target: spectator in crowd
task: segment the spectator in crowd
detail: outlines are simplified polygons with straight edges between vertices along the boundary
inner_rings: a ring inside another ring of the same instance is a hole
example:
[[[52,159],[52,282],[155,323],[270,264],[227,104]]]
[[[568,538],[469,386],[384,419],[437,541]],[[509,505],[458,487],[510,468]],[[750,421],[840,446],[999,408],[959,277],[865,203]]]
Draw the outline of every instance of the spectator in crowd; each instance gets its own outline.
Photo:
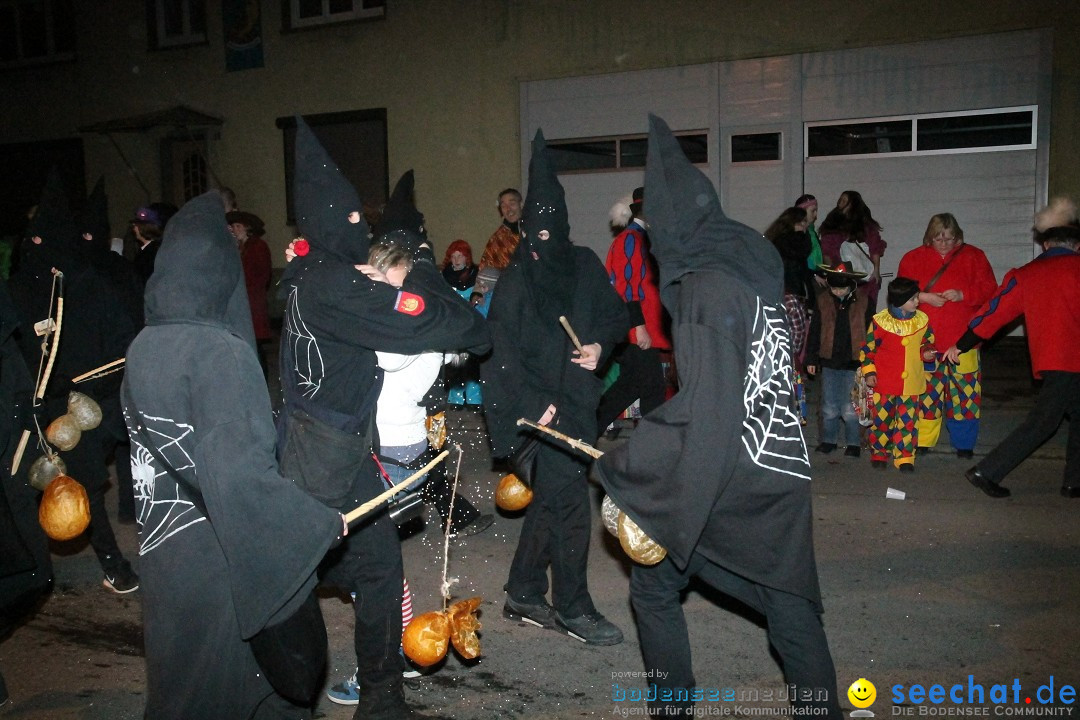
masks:
[[[446,251],[442,266],[443,276],[450,285],[468,301],[475,284],[478,268],[474,263],[470,245],[464,239],[457,239],[450,244]]]
[[[480,260],[479,269],[490,267],[500,270],[505,269],[512,260],[521,235],[522,197],[516,188],[507,188],[498,194],[497,208],[503,221],[489,239]]]
[[[806,231],[810,238],[811,244],[811,250],[807,260],[807,266],[812,272],[816,273],[820,265],[824,262],[816,222],[818,215],[818,202],[815,196],[808,194],[803,194],[796,199],[794,206],[805,210],[807,214],[807,226]]]
[[[136,210],[134,218],[130,222],[131,228],[138,246],[134,260],[134,267],[144,286],[153,272],[155,259],[163,233],[164,224],[158,212],[150,207],[141,207]]]
[[[856,292],[857,282],[865,275],[849,271],[845,264],[841,263],[834,267],[822,266],[827,286],[818,292],[817,310],[811,318],[806,357],[806,370],[811,376],[822,375],[822,395],[821,408],[823,425],[822,440],[815,449],[817,453],[830,454],[844,440],[845,456],[858,458],[861,453],[860,428],[852,401],[855,373],[859,367],[860,351],[866,337],[866,328],[864,324],[866,297]],[[839,434],[841,418],[844,425],[844,435]]]
[[[263,221],[252,213],[241,211],[231,211],[226,214],[226,220],[239,248],[244,273],[245,283],[256,341],[258,357],[265,377],[268,371],[267,367],[266,350],[272,339],[267,293],[271,282],[272,264],[269,247],[263,239],[265,228]]]
[[[860,193],[853,190],[846,190],[839,196],[836,207],[826,216],[819,229],[821,249],[825,262],[831,265],[844,262],[854,271],[866,273],[867,277],[865,283],[860,284],[859,291],[867,297],[867,325],[877,308],[877,300],[881,284],[880,259],[884,254],[887,245],[881,236],[882,227],[872,216]]]
[[[458,410],[468,404],[478,409],[482,404],[482,393],[479,381],[479,362],[476,357],[468,354],[458,354],[443,369],[448,404]],[[466,241],[459,239],[452,242],[445,253],[442,270],[443,276],[451,287],[471,304],[478,271],[478,267],[473,263],[471,247]]]
[[[804,426],[807,421],[806,387],[803,376],[805,355],[810,319],[816,303],[816,287],[813,274],[807,265],[808,259],[812,253],[812,245],[807,229],[809,221],[807,211],[798,207],[792,207],[783,211],[763,233],[778,251],[784,266],[784,307],[791,328],[793,381],[796,398],[800,411],[800,421]]]
[[[898,274],[915,280],[920,286],[919,305],[934,329],[937,347],[948,348],[955,344],[963,333],[975,312],[994,292],[996,281],[990,264],[982,250],[965,242],[963,231],[952,213],[932,215],[923,237],[921,246],[906,253],[899,263]],[[943,418],[948,431],[950,441],[958,457],[971,459],[978,435],[981,400],[981,364],[979,348],[972,348],[955,364],[936,358],[926,375],[927,387],[921,401],[918,424],[918,453],[928,452],[937,445]]]

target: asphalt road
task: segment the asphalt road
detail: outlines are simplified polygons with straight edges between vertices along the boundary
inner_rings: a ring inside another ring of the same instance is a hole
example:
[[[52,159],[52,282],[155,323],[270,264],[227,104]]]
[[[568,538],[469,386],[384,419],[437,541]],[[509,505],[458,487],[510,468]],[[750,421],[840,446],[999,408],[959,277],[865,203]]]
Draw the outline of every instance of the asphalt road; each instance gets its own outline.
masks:
[[[1013,498],[993,501],[971,487],[961,474],[971,464],[943,451],[919,458],[915,474],[871,470],[868,459],[813,455],[815,542],[825,609],[824,619],[838,673],[842,707],[852,709],[845,694],[849,684],[864,677],[877,687],[877,698],[870,708],[877,717],[964,710],[972,707],[914,702],[911,685],[953,687],[983,686],[988,716],[1034,711],[1069,716],[1075,706],[1061,701],[1061,687],[1080,685],[1078,606],[1080,602],[1080,501],[1060,498],[1065,428],[1007,479]],[[596,521],[590,559],[590,585],[598,608],[623,628],[627,641],[616,647],[592,648],[567,637],[502,619],[503,585],[521,523],[520,517],[501,514],[483,535],[451,541],[448,565],[456,598],[482,596],[482,659],[466,663],[453,655],[427,675],[407,682],[407,696],[429,714],[465,720],[495,718],[563,719],[630,715],[641,703],[613,700],[613,686],[642,688],[642,663],[627,595],[628,559]],[[142,718],[144,683],[140,595],[116,596],[101,588],[101,572],[89,547],[78,542],[55,547],[56,588],[40,610],[0,645],[0,664],[12,697],[0,711],[1,718],[122,720]],[[728,599],[694,586],[684,600],[699,685],[782,697],[784,679],[769,651],[761,619]],[[1007,345],[987,352],[983,428],[976,456],[984,454],[1028,411],[1034,397],[1022,350]],[[435,522],[402,542],[402,550],[417,612],[439,609],[444,544]],[[481,415],[467,411],[451,415],[452,435],[464,448],[461,488],[483,511],[493,511],[492,491],[499,475],[490,471]],[[353,671],[351,608],[330,594],[322,599],[331,642],[328,685]],[[751,701],[702,704],[699,708],[716,716],[751,717],[785,704]],[[321,699],[318,717],[347,719],[353,710]],[[1017,704],[994,704],[989,696],[995,684],[1008,685],[1009,701],[1018,682]],[[116,526],[124,552],[135,551],[135,527]],[[1053,676],[1055,703],[1044,708],[1037,693]],[[888,486],[905,491],[905,500],[885,499]],[[818,431],[811,425],[806,432],[812,448]]]

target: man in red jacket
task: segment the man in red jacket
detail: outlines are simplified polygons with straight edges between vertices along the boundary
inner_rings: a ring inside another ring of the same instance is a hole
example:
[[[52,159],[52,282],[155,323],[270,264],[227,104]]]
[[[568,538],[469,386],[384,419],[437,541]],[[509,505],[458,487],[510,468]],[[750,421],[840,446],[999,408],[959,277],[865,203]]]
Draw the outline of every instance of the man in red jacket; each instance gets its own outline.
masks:
[[[597,412],[598,436],[635,400],[639,398],[642,417],[665,401],[666,389],[660,352],[672,349],[665,327],[657,280],[656,262],[650,251],[646,230],[647,222],[642,216],[644,187],[633,190],[629,206],[630,219],[625,228],[611,243],[605,264],[612,286],[627,305],[632,326],[626,338],[616,349],[614,358],[619,365],[619,377],[603,394]]]
[[[1001,328],[1021,315],[1025,317],[1033,374],[1044,381],[1036,405],[1022,424],[966,474],[967,480],[993,498],[1007,497],[1012,493],[999,484],[1004,477],[1054,433],[1066,414],[1071,418],[1061,495],[1080,499],[1080,352],[1080,252],[1080,221],[1075,203],[1059,197],[1035,217],[1034,238],[1045,251],[1031,262],[1008,273],[996,292],[975,315],[965,333],[945,354],[951,362],[956,362],[959,355],[992,336]]]

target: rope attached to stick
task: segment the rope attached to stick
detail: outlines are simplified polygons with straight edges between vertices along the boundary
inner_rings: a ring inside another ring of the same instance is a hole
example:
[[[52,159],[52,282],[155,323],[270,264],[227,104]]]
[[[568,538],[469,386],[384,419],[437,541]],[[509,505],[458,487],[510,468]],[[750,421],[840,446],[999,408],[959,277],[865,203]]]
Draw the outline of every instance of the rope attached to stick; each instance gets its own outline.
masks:
[[[450,590],[451,586],[457,582],[457,578],[448,578],[449,541],[450,541],[453,511],[463,455],[463,451],[460,445],[455,443],[458,455],[453,485],[451,486],[450,507],[444,532],[444,546],[443,550],[444,556],[440,590],[443,600],[443,611],[446,612],[451,595]]]

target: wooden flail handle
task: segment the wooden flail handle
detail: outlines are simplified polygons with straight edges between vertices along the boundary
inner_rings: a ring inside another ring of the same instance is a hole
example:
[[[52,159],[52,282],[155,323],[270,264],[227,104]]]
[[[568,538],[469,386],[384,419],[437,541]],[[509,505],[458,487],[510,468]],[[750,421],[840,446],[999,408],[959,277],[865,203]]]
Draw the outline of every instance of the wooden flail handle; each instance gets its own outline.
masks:
[[[583,346],[578,337],[572,328],[565,316],[560,316],[559,321],[569,336],[579,353],[584,354]]]
[[[518,426],[525,425],[539,430],[589,455],[594,458],[599,458],[603,456],[603,452],[579,439],[574,439],[562,433],[524,418],[520,418],[517,422]]]
[[[349,512],[345,516],[346,523],[351,523],[372,511],[427,473],[449,455],[449,451],[445,450],[422,468],[406,479]]]

